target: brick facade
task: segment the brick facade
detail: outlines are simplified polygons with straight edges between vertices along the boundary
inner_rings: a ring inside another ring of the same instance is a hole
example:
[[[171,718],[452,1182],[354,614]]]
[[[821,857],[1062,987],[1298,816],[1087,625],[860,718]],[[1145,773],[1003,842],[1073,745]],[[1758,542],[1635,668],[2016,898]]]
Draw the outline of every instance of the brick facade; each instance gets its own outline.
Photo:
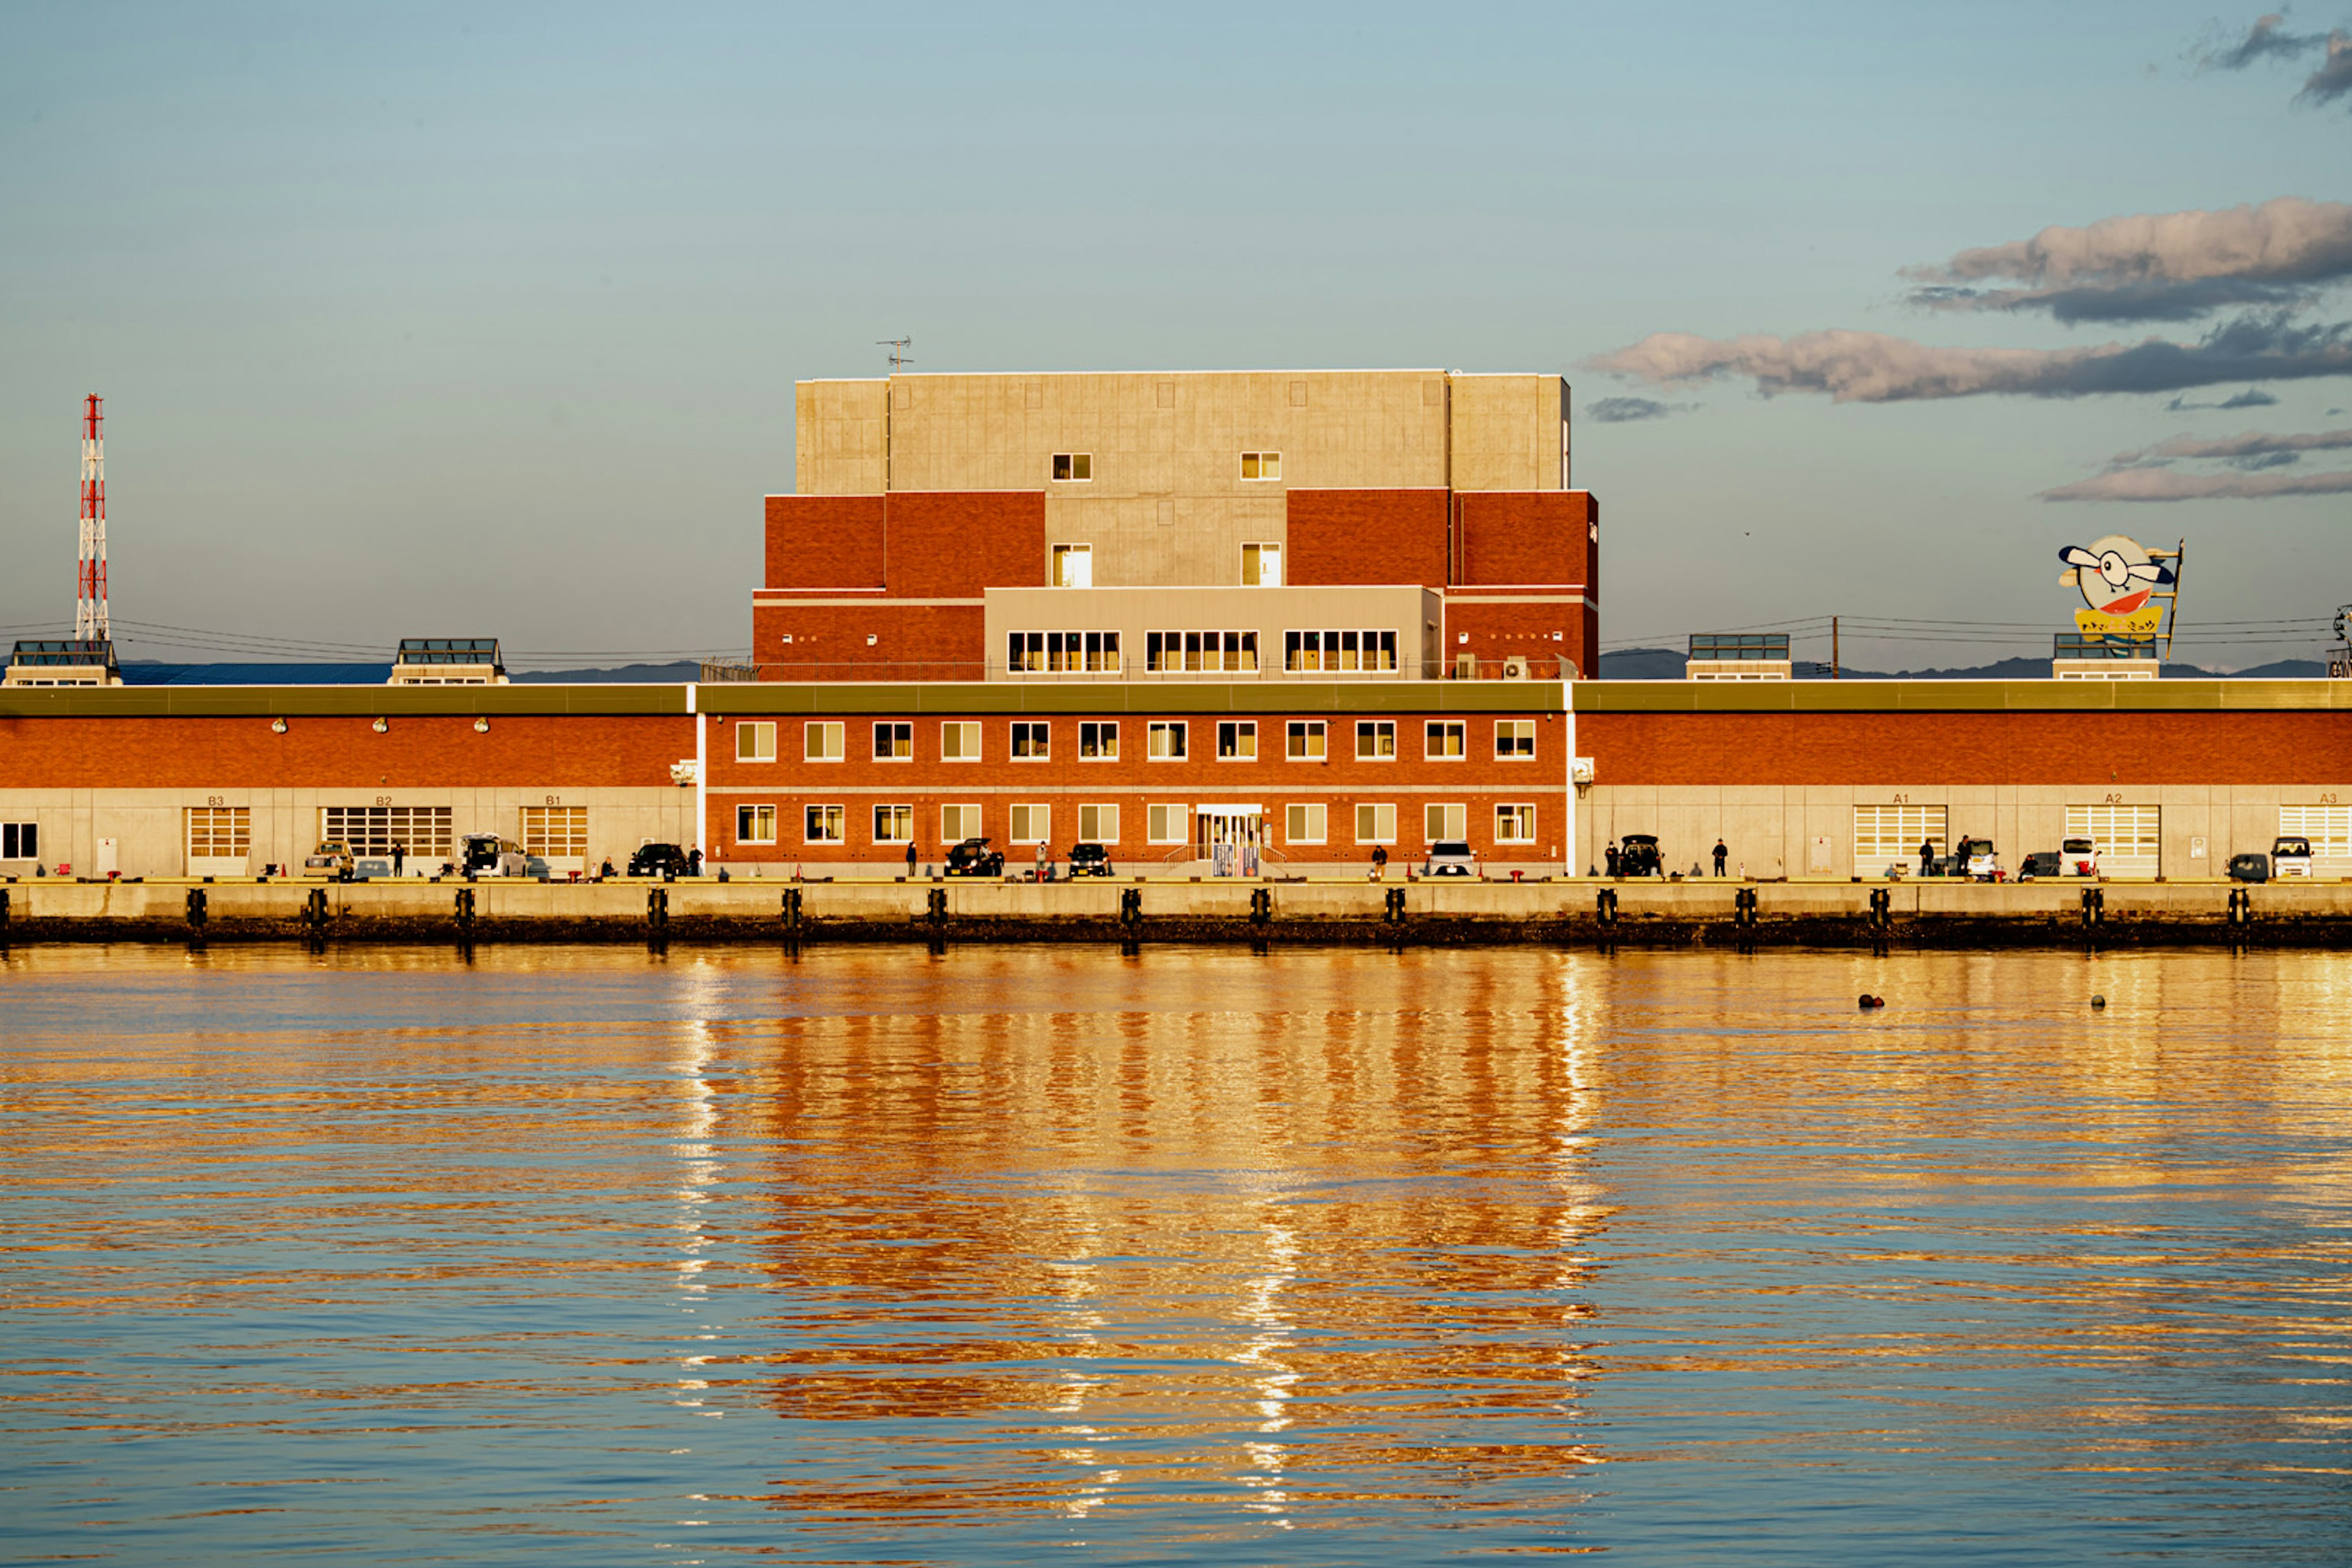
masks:
[[[1295,584],[1416,584],[1440,587],[1447,583],[1447,491],[1441,489],[1293,489],[1286,496],[1287,555],[1285,563],[1285,580]]]

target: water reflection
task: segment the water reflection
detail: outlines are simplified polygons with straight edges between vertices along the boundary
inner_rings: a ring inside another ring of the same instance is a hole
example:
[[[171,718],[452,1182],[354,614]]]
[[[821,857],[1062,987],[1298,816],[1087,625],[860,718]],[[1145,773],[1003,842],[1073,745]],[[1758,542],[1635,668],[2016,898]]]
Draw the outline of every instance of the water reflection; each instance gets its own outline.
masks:
[[[2352,962],[2331,954],[1950,955],[988,952],[746,953],[522,951],[271,953],[20,949],[0,960],[0,1321],[17,1376],[0,1384],[0,1500],[23,1554],[230,1562],[299,1547],[353,1559],[998,1562],[1076,1548],[1090,1556],[1344,1562],[1566,1551],[1816,1563],[1982,1555],[2331,1561],[2344,1535],[2352,1077],[2340,1023]]]

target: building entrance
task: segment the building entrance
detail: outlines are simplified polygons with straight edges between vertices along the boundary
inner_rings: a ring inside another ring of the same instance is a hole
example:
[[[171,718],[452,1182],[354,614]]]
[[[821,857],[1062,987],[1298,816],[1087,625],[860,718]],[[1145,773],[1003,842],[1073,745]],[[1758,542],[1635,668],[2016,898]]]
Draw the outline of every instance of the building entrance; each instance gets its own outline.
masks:
[[[1262,848],[1265,842],[1263,807],[1256,805],[1201,805],[1194,809],[1194,847],[1196,858],[1210,860],[1213,875],[1254,877],[1259,874]]]

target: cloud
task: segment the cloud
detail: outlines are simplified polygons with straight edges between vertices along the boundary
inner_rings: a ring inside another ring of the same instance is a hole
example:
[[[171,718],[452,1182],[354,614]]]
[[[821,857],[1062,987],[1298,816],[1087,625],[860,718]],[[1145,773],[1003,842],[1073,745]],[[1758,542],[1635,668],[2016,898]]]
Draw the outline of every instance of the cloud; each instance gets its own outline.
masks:
[[[2045,310],[2061,321],[2187,321],[2238,305],[2293,303],[2352,276],[2352,205],[2282,196],[2254,206],[2109,217],[2081,227],[2053,226],[2024,240],[1961,251],[1942,264],[1907,269],[1906,275],[1918,283],[1910,302],[1935,310]],[[2352,90],[2352,55],[2347,55],[2344,90]],[[1991,279],[2013,282],[2021,287],[1980,287]]]
[[[2251,387],[2219,403],[2201,403],[2187,401],[2185,395],[2174,397],[2165,407],[2171,412],[2214,410],[2227,411],[2273,405],[2280,401],[2276,396],[2257,387]]]
[[[1658,333],[1590,362],[1592,368],[1663,386],[1740,375],[1752,378],[1759,394],[1826,393],[1836,402],[1896,402],[1998,394],[2047,397],[2173,391],[2223,383],[2352,374],[2352,322],[2302,327],[2272,314],[2237,317],[2192,344],[2151,338],[2137,343],[2052,350],[1938,347],[1884,334],[1842,330],[1813,331],[1785,339],[1762,334],[1717,341],[1685,333]]]
[[[2248,431],[2234,437],[2213,438],[2179,436],[2138,451],[2119,454],[2109,460],[2111,468],[2194,459],[2283,459],[2291,463],[2304,452],[2352,448],[2352,428],[2305,435],[2282,435]]]
[[[2327,35],[2324,61],[2306,81],[2297,97],[2298,100],[2307,100],[2316,105],[2326,105],[2352,93],[2352,37],[2339,29]]]
[[[2209,500],[2251,500],[2332,494],[2352,494],[2352,471],[2294,474],[2241,474],[2193,476],[2164,468],[2126,468],[2043,491],[2040,499],[2052,502],[2093,501],[2168,502]]]
[[[2241,70],[2265,58],[2294,58],[2326,41],[2318,35],[2298,35],[2286,32],[2282,13],[2259,16],[2243,37],[2226,47],[2209,46],[2196,50],[2193,57],[2201,70]]]
[[[1585,411],[1587,417],[1596,422],[1606,424],[1632,422],[1659,418],[1682,411],[1685,405],[1631,396],[1612,396],[1588,403]]]

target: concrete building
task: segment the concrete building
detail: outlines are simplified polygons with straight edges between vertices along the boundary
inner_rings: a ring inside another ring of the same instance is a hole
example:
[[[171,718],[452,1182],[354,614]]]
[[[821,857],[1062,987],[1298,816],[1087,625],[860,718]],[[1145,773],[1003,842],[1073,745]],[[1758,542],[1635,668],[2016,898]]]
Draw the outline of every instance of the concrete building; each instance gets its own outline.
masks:
[[[768,497],[765,584],[753,595],[754,666],[777,679],[976,679],[1063,674],[1203,673],[1156,668],[1138,635],[1255,635],[1250,663],[1207,671],[1268,680],[1344,673],[1405,679],[1589,674],[1598,647],[1599,508],[1589,492],[1570,489],[1569,387],[1559,376],[1368,372],[923,375],[800,384],[795,494]],[[1029,666],[1017,651],[1029,637],[1118,630],[1117,671],[1084,662],[1074,671]],[[1370,632],[1384,662],[1366,668],[1361,637]]]

